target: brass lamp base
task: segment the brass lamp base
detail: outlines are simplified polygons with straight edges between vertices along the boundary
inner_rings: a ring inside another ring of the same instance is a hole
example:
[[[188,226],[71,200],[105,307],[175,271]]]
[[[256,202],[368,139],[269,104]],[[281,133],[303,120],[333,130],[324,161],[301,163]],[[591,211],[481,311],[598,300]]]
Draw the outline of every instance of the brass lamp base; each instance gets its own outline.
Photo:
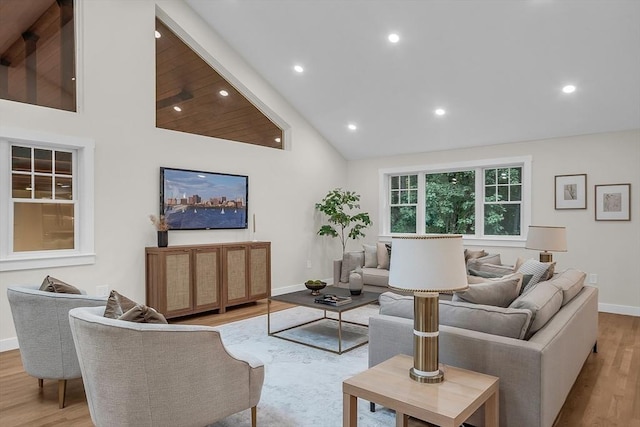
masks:
[[[439,309],[438,292],[414,292],[414,367],[410,369],[410,378],[421,383],[441,383],[444,379],[444,373],[439,369],[438,356],[439,349],[438,346]]]
[[[539,261],[544,263],[548,263],[552,262],[552,253],[548,252],[549,251],[539,252]]]
[[[437,374],[433,376],[426,376],[416,372],[415,368],[410,368],[410,378],[417,382],[424,383],[439,383],[444,381],[444,374],[442,370],[438,370]]]

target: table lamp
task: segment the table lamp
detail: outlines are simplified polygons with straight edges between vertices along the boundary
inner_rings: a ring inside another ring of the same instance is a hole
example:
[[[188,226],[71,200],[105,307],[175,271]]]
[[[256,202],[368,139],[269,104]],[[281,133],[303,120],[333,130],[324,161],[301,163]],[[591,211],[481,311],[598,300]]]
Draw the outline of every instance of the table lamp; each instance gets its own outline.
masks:
[[[410,370],[410,376],[413,380],[423,383],[438,383],[444,381],[444,374],[439,368],[438,358],[439,292],[447,292],[463,290],[468,287],[462,235],[424,235],[423,236],[397,237],[392,239],[389,281],[389,286],[398,290],[414,292],[414,366]]]
[[[541,250],[539,257],[539,262],[552,262],[552,254],[548,251],[567,252],[566,232],[566,227],[544,226],[529,226],[525,248],[528,249]]]

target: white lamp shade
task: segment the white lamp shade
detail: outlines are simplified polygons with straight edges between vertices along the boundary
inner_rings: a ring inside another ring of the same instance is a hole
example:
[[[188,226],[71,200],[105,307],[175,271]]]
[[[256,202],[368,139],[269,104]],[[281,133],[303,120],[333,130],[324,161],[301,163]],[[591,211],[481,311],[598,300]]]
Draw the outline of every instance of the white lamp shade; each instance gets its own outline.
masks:
[[[528,231],[527,240],[525,246],[526,249],[530,249],[557,252],[567,252],[566,227],[542,226],[529,226]]]
[[[426,235],[422,236],[400,237],[392,239],[389,281],[389,287],[405,290],[438,292],[462,290],[468,287],[467,276],[462,239],[461,235]]]

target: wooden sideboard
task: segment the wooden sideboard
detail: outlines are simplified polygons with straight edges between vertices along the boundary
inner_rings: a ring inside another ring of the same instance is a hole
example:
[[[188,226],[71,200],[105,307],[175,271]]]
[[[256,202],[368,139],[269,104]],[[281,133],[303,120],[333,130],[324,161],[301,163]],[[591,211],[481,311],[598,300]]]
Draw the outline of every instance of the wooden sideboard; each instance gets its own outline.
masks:
[[[160,248],[156,247],[145,248],[146,270],[146,304],[154,308],[169,318],[173,318],[217,309],[222,314],[228,307],[246,303],[269,297],[271,292],[270,242],[237,242],[228,243],[176,246]]]

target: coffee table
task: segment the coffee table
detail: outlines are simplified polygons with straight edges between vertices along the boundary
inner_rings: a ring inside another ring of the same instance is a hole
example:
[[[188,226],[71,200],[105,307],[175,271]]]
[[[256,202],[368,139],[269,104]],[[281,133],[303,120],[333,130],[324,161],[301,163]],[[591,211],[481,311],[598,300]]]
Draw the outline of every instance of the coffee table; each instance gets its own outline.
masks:
[[[314,302],[316,296],[311,295],[311,290],[305,290],[279,295],[268,297],[268,311],[267,315],[268,327],[268,335],[322,350],[328,351],[337,354],[341,354],[354,349],[368,343],[368,338],[363,342],[347,347],[343,349],[342,334],[342,327],[343,323],[347,323],[367,327],[368,325],[350,321],[342,320],[342,313],[376,302],[380,294],[373,292],[363,292],[359,295],[355,296],[351,296],[353,302],[339,306],[334,306],[317,303]],[[321,321],[326,319],[332,320],[338,322],[337,334],[338,346],[338,351],[319,346],[291,338],[279,335],[280,333],[312,323]],[[288,303],[294,305],[307,307],[323,311],[323,316],[313,320],[301,323],[279,330],[271,331],[271,313],[270,309],[271,301],[276,301]],[[348,290],[331,287],[327,287],[320,292],[323,294],[333,294],[341,296],[350,296]],[[327,317],[327,312],[337,313],[338,318]]]

